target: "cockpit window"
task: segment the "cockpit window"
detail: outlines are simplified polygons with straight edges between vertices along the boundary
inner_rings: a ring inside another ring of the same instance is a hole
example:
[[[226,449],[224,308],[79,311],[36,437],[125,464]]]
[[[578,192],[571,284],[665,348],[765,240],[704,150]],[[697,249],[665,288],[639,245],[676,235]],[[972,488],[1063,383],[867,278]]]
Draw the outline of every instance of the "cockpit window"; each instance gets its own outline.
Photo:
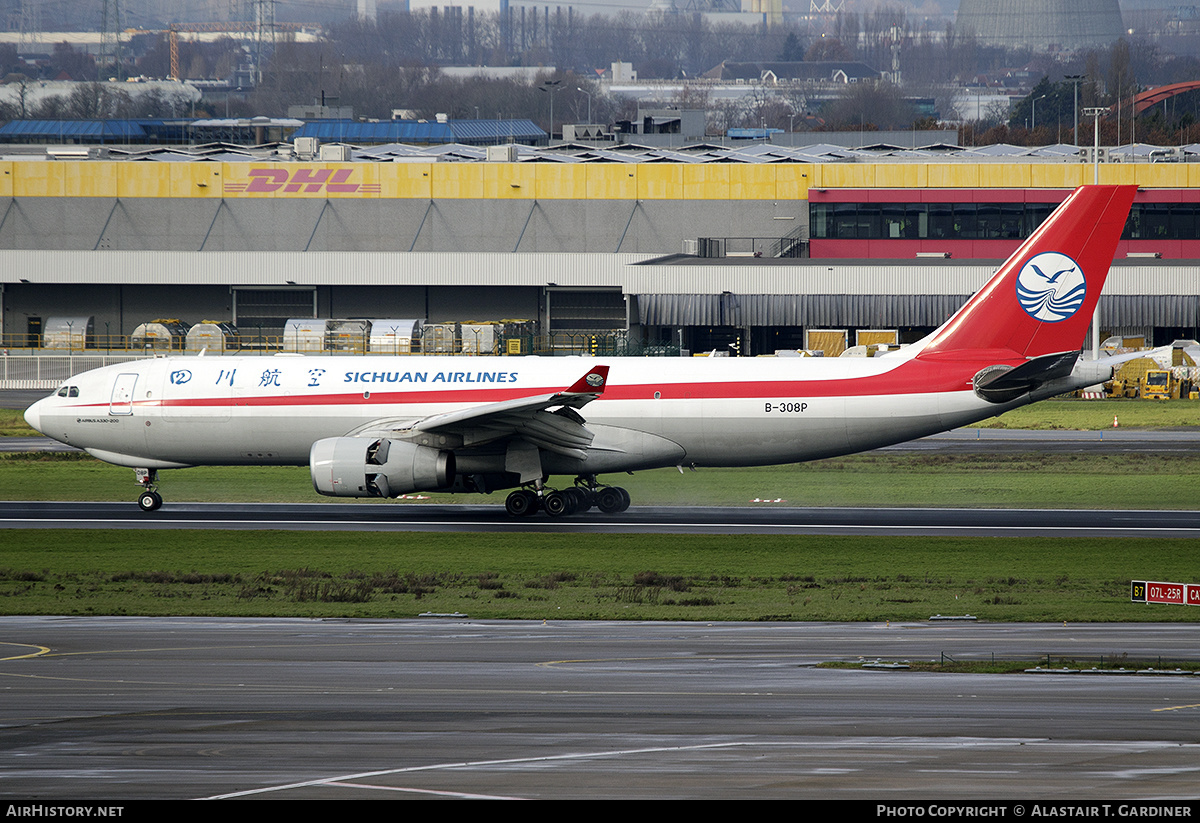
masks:
[[[61,386],[57,393],[57,396],[62,397],[66,397],[68,394],[68,386]]]
[[[56,393],[57,396],[62,397],[79,397],[79,390],[77,386],[62,386]]]

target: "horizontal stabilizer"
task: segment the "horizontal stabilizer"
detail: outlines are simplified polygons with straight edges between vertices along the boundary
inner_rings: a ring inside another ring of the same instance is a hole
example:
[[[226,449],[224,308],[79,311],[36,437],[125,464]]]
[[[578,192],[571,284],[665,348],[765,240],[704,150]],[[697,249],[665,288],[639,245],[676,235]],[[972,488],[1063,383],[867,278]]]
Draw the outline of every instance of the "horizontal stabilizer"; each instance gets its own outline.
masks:
[[[1045,355],[1031,359],[1016,367],[1001,365],[990,366],[976,373],[973,379],[975,393],[984,400],[994,403],[1005,403],[1018,398],[1053,380],[1064,378],[1070,375],[1080,355],[1079,351],[1072,351]]]

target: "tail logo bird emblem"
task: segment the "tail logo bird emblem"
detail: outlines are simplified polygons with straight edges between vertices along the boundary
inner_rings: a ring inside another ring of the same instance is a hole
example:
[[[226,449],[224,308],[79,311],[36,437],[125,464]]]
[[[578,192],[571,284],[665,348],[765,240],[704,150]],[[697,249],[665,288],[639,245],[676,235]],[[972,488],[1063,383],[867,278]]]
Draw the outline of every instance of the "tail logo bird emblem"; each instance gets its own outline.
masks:
[[[1029,259],[1019,272],[1016,285],[1017,299],[1024,311],[1032,317],[1043,322],[1060,322],[1073,316],[1084,302],[1087,290],[1086,280],[1080,266],[1069,257],[1057,252],[1044,252]]]

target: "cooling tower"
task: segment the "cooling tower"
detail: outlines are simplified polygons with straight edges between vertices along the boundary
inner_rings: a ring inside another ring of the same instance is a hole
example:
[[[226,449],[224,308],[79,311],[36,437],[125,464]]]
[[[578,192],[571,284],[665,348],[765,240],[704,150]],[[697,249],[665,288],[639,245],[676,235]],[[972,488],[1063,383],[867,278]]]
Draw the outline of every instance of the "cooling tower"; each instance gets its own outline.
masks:
[[[1118,0],[961,0],[956,19],[957,28],[960,32],[973,31],[980,42],[991,45],[1015,48],[1030,48],[1040,51],[1056,49],[1072,50],[1110,45],[1124,33]]]

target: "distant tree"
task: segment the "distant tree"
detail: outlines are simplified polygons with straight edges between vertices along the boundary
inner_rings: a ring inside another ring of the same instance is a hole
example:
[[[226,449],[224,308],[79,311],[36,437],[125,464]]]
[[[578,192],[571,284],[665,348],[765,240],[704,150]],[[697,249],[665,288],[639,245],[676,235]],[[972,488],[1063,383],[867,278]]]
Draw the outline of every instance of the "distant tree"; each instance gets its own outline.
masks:
[[[830,129],[859,130],[908,128],[916,118],[917,110],[904,96],[899,88],[886,82],[876,84],[862,83],[849,85],[841,97],[824,108],[823,113]]]
[[[993,125],[986,129],[978,139],[980,145],[1006,144],[1010,144],[1014,142],[1012,132],[1007,125],[1002,123],[998,125]],[[981,121],[982,124],[987,121]]]
[[[672,95],[669,101],[669,105],[682,109],[705,109],[709,108],[711,100],[709,89],[703,86],[684,85]]]
[[[66,95],[47,95],[36,102],[30,109],[30,119],[66,119],[73,116],[69,111]]]
[[[97,82],[77,84],[67,98],[66,103],[67,116],[74,119],[95,119],[127,117],[132,107],[130,96],[122,90],[114,89],[111,85]]]
[[[853,55],[839,39],[831,36],[823,36],[815,39],[803,57],[805,61],[814,62],[843,62],[853,60]]]
[[[1013,104],[1008,121],[1010,127],[1031,129],[1035,127],[1044,128],[1055,127],[1052,133],[1057,134],[1057,127],[1062,124],[1071,124],[1074,114],[1074,84],[1065,81],[1058,83],[1051,83],[1048,76],[1043,76],[1034,87],[1030,94]]]
[[[795,32],[789,32],[785,40],[782,48],[777,58],[778,60],[787,62],[802,61],[804,58],[805,50]]]
[[[188,92],[189,86],[172,91],[155,88],[148,88],[130,98],[127,116],[152,118],[159,117],[172,118],[184,116],[189,113],[198,94],[193,95]]]
[[[47,73],[51,78],[63,72],[68,75],[70,79],[81,81],[98,79],[97,70],[94,58],[85,52],[78,51],[66,42],[55,44]]]
[[[28,76],[20,73],[15,81],[16,92],[15,111],[15,117],[22,119],[28,119],[30,111],[30,89],[32,81]]]
[[[25,67],[22,61],[20,60],[16,46],[10,43],[0,44],[0,76],[6,75],[10,73],[23,71]]]
[[[842,43],[856,43],[860,32],[860,19],[858,14],[853,12],[839,12],[835,15],[834,28],[834,36]]]

